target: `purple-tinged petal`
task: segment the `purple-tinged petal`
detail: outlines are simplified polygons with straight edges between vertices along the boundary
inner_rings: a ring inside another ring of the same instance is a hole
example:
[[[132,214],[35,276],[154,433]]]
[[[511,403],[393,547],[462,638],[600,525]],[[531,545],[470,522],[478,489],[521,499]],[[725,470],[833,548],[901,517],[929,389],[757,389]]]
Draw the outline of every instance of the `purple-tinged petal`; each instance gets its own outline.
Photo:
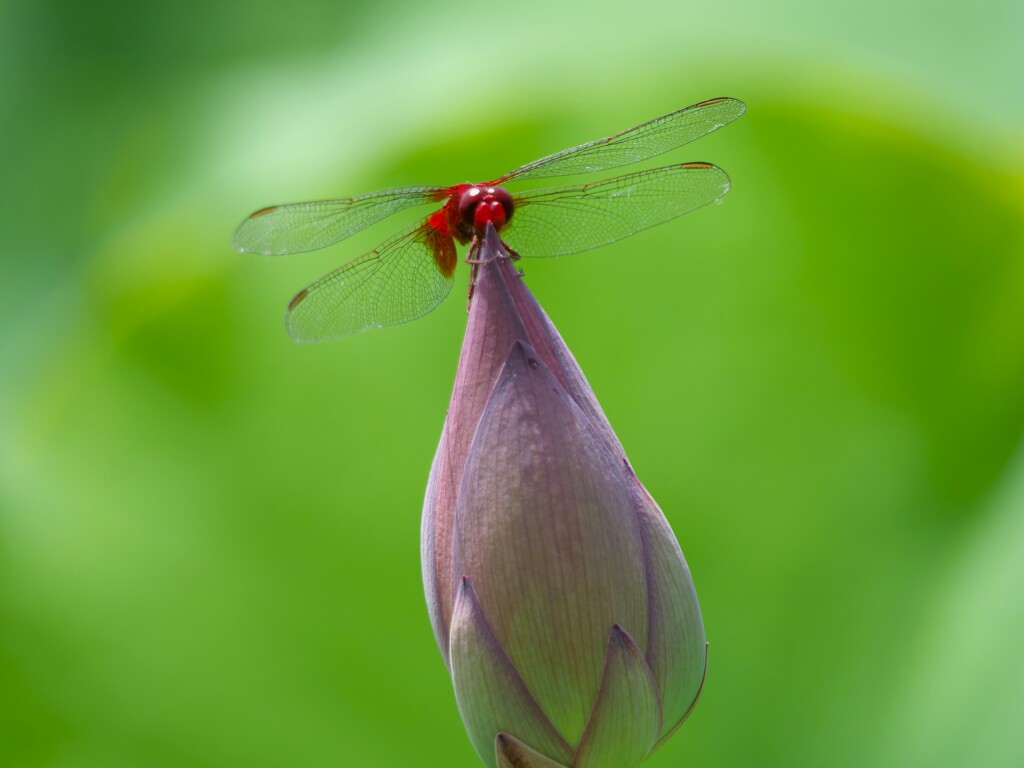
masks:
[[[487,235],[476,255],[479,260],[477,279],[452,396],[440,443],[432,467],[425,501],[421,534],[421,548],[424,585],[432,626],[443,656],[447,659],[448,631],[458,574],[453,572],[452,549],[452,530],[455,501],[468,450],[489,394],[512,344],[519,340],[531,345],[610,449],[618,456],[624,456],[621,446],[572,354],[528,288],[492,227],[488,227]]]
[[[576,360],[549,318],[525,284],[519,271],[510,258],[494,258],[481,268],[477,286],[478,295],[488,290],[507,303],[509,314],[515,317],[526,333],[518,338],[532,346],[541,360],[545,363],[613,451],[624,456],[623,449]],[[489,230],[485,245],[487,254],[507,253],[494,231]]]
[[[526,291],[508,258],[500,256],[504,251],[499,240],[496,245],[493,240],[476,255],[483,260],[470,311],[452,395],[439,446],[432,465],[425,501],[421,534],[421,548],[424,583],[432,625],[443,656],[447,659],[448,634],[458,576],[452,568],[452,536],[456,496],[470,446],[486,402],[512,344],[529,336],[506,285],[499,277],[499,262],[507,265],[520,291]]]
[[[542,752],[568,762],[573,750],[554,728],[517,672],[490,627],[469,580],[463,579],[456,599],[451,629],[451,669],[457,702],[469,736],[481,758],[493,768],[495,764],[494,735],[499,732],[512,733]]]
[[[705,642],[704,657],[704,665],[699,686],[695,696],[689,707],[677,721],[673,724],[665,724],[663,727],[663,734],[651,752],[656,750],[678,730],[687,719],[692,712],[700,698],[706,679],[708,660],[708,648],[709,644]]]
[[[567,764],[558,763],[532,749],[506,733],[499,733],[495,739],[495,752],[497,763],[497,768],[567,768]]]
[[[630,477],[645,555],[648,586],[649,621],[646,657],[662,696],[665,734],[672,731],[692,708],[703,681],[706,664],[706,643],[700,609],[689,568],[679,545],[666,519],[653,498],[630,470]]]
[[[641,763],[655,745],[661,732],[662,714],[656,683],[639,646],[622,628],[616,625],[610,632],[603,678],[598,697],[573,761],[573,768],[633,768]]]
[[[553,724],[571,744],[579,740],[596,699],[605,662],[607,628],[618,622],[638,629],[638,641],[646,643],[647,599],[639,529],[622,463],[533,350],[523,343],[514,344],[491,394],[471,448],[458,497],[454,548],[458,573],[469,576],[495,634]]]
[[[438,466],[447,462],[447,428],[442,433],[437,452],[433,460],[427,486],[421,524],[421,566],[429,618],[445,664],[449,664],[447,614],[443,605],[437,570],[438,516],[451,518],[451,514],[445,515],[443,503],[438,505],[444,473]],[[444,580],[447,584],[450,569],[444,572]]]

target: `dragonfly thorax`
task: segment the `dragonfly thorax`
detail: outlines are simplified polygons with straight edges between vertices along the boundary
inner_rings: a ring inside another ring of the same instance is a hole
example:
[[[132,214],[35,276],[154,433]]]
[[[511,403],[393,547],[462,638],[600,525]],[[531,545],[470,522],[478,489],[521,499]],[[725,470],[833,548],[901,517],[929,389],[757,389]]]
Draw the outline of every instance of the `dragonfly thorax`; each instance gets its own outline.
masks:
[[[482,236],[487,223],[491,223],[498,232],[512,217],[514,206],[511,195],[501,186],[471,185],[457,193],[458,228],[467,240],[474,235]]]

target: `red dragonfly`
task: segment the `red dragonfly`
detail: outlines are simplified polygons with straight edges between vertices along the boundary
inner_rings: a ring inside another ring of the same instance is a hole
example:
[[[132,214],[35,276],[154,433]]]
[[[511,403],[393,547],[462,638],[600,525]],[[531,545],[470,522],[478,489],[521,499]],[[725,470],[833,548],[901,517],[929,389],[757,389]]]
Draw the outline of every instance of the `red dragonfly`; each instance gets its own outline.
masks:
[[[316,341],[345,336],[373,327],[393,326],[418,318],[436,308],[451,290],[457,260],[455,242],[472,243],[466,260],[471,262],[487,223],[491,223],[514,256],[550,257],[574,253],[608,244],[718,200],[727,193],[730,181],[724,170],[705,162],[690,162],[634,172],[586,184],[551,187],[511,194],[502,187],[507,182],[597,172],[647,160],[717,130],[742,115],[746,105],[732,98],[714,98],[670,113],[625,131],[549,155],[483,183],[393,188],[352,197],[266,207],[251,214],[237,229],[232,242],[238,251],[276,255],[309,251],[329,246],[400,210],[419,204],[443,204],[430,215],[303,289],[288,304],[286,319],[289,332],[296,341]]]

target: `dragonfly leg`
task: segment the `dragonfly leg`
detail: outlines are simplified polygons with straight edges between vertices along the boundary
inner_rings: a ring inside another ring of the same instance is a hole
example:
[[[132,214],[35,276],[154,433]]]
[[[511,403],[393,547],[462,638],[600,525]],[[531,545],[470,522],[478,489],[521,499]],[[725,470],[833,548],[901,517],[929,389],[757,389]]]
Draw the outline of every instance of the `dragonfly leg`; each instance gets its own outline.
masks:
[[[515,250],[510,247],[503,240],[502,243],[511,258],[516,261],[520,260],[521,256]]]
[[[479,264],[484,263],[489,259],[482,259],[476,258],[475,253],[480,248],[471,248],[465,260],[468,264]],[[508,257],[516,261],[520,260],[521,256],[517,252],[510,248],[502,240],[502,245],[507,253]]]
[[[476,258],[476,254],[480,247],[480,240],[475,237],[466,256],[465,261],[471,265],[471,269],[467,297],[467,313],[471,305],[477,279],[479,264],[483,263],[482,260]]]
[[[467,314],[470,310],[476,283],[478,270],[480,261],[473,261],[472,263],[468,289],[467,302]]]

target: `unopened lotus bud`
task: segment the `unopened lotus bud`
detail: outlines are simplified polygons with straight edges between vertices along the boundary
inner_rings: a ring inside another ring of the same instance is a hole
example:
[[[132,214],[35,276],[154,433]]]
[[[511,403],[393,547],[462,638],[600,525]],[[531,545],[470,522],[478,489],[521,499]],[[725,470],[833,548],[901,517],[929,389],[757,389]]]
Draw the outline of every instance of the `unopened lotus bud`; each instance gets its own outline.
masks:
[[[688,566],[665,517],[636,476],[576,361],[522,280],[492,227],[478,250],[477,280],[451,404],[428,483],[422,531],[423,573],[431,622],[454,685],[457,702],[472,743],[490,768],[634,768],[687,717],[702,687],[706,666],[706,645],[699,607]]]

